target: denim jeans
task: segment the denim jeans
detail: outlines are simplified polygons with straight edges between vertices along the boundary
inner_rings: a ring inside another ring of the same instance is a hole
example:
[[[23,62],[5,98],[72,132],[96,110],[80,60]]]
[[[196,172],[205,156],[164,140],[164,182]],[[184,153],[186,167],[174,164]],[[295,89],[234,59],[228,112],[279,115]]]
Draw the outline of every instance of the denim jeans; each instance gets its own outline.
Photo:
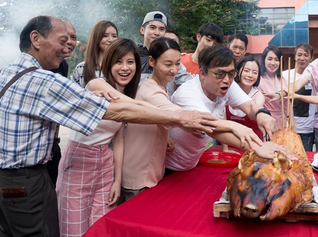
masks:
[[[318,136],[318,129],[317,132],[315,128],[315,134],[313,133],[309,133],[299,134],[301,137],[305,150],[306,151],[312,151],[313,147],[314,139],[315,136],[317,138]],[[317,141],[318,141],[318,140],[315,140]]]

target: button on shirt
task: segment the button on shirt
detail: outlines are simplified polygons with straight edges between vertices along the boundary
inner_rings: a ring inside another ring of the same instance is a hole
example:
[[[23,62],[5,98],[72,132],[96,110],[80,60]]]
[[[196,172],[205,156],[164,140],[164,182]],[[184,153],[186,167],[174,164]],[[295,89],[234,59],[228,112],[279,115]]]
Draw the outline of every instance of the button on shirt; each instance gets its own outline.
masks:
[[[2,69],[0,76],[0,90],[19,72],[29,67],[35,66],[39,68],[22,76],[18,81],[11,85],[0,100],[0,168],[18,168],[32,166],[39,164],[45,164],[50,158],[55,130],[58,123],[69,128],[83,133],[89,135],[97,125],[106,111],[109,103],[105,98],[98,97],[70,80],[62,76],[43,69],[37,59],[26,53],[22,53],[18,59],[12,64]]]

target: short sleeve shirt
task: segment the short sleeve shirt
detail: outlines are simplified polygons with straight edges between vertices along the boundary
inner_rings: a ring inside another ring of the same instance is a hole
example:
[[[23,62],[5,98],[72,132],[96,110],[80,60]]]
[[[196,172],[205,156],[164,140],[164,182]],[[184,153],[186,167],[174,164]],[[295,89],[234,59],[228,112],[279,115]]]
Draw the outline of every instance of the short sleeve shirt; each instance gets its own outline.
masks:
[[[234,108],[252,99],[244,92],[243,92],[236,82],[232,83],[228,92],[224,97],[217,97],[213,102],[204,94],[199,77],[194,79],[186,82],[178,88],[178,89],[172,96],[172,102],[179,106],[185,110],[196,110],[210,113],[216,117],[223,119],[226,105],[230,105]],[[207,135],[200,137],[195,136],[190,133],[185,131],[178,127],[172,127],[169,134],[171,138],[175,143],[175,147],[172,153],[166,156],[166,167],[172,170],[181,171],[189,170],[195,167],[211,138]]]

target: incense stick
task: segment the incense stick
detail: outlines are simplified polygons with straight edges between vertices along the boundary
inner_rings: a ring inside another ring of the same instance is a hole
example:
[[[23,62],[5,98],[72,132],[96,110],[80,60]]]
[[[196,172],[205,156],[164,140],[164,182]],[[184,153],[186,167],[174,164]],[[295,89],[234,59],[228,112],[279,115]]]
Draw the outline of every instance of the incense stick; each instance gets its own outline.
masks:
[[[283,90],[283,80],[282,75],[283,75],[282,73],[283,69],[282,71],[283,65],[283,56],[281,56],[280,61],[280,67],[281,83],[281,103],[282,119],[282,126],[284,129],[284,104],[283,93],[284,95]]]
[[[293,109],[294,99],[295,87],[296,77],[297,65],[297,61],[295,61],[294,77],[293,84],[292,92],[291,105],[291,110]],[[291,129],[291,125],[290,123],[290,127]]]
[[[287,82],[288,86],[287,102],[287,116],[286,127],[289,127],[290,121],[290,102],[289,98],[290,94],[290,56],[288,59],[288,84]]]

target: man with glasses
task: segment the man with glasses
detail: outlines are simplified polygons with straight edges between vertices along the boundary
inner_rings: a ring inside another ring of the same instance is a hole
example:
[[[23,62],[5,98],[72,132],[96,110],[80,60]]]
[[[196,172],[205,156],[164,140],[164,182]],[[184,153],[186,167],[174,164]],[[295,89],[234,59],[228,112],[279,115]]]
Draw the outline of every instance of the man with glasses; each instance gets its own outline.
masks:
[[[273,158],[275,149],[286,152],[282,147],[270,142],[263,143],[251,129],[247,131],[255,134],[251,140],[247,135],[245,140],[238,139],[239,134],[246,133],[246,127],[233,121],[223,120],[225,111],[225,106],[229,105],[234,108],[239,108],[252,119],[257,121],[259,126],[263,133],[267,132],[271,138],[275,123],[275,119],[271,117],[269,111],[256,104],[234,81],[236,74],[236,60],[231,50],[220,45],[205,48],[199,55],[198,61],[200,66],[199,77],[184,83],[178,89],[172,96],[172,102],[187,110],[195,110],[207,112],[219,118],[217,127],[212,133],[199,136],[189,133],[181,129],[175,128],[170,129],[170,137],[174,140],[175,144],[174,151],[166,156],[166,175],[172,171],[188,171],[196,166],[208,143],[212,137],[223,143],[236,147],[244,149],[253,148],[258,156]]]

